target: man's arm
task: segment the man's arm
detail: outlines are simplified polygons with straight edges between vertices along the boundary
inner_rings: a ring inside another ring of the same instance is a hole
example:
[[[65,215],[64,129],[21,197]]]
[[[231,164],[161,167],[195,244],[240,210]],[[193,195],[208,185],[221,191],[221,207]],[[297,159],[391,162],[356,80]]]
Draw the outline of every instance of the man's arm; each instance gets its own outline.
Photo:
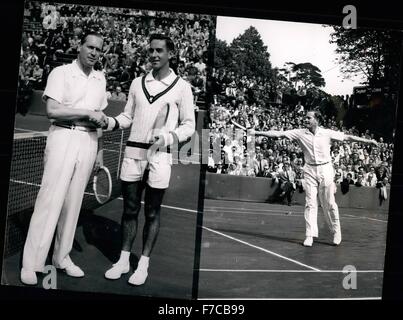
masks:
[[[94,169],[95,172],[99,170],[99,168],[103,166],[103,158],[104,160],[103,153],[103,132],[101,128],[97,129],[98,140],[98,144],[97,155],[95,162]]]
[[[115,130],[120,128],[121,129],[129,128],[132,124],[134,115],[135,102],[134,91],[134,81],[133,81],[130,87],[127,101],[123,112],[116,117],[107,117],[107,121],[108,123],[104,130],[108,131]]]
[[[271,138],[287,138],[284,131],[268,130],[270,131],[256,131],[252,129],[247,131],[250,135],[260,136],[258,135],[265,136]]]
[[[46,88],[43,94],[43,98],[46,103],[47,118],[64,121],[90,121],[100,127],[106,119],[105,115],[101,112],[97,112],[92,110],[66,107],[63,103],[65,91],[64,84],[65,74],[67,71],[64,66],[62,67],[58,67],[52,70],[48,77]]]
[[[356,136],[350,135],[345,135],[344,138],[344,140],[349,141],[359,142],[363,143],[372,144],[376,146],[378,146],[378,142],[375,140],[368,139]]]
[[[179,126],[175,130],[171,131],[167,139],[167,145],[172,145],[176,139],[179,143],[185,141],[192,136],[195,130],[195,123],[194,102],[194,98],[191,89],[190,85],[186,85],[184,89],[180,104],[178,107],[179,111]]]
[[[51,98],[47,97],[46,102],[46,109],[48,118],[57,120],[72,121],[81,120],[93,122],[100,127],[105,120],[105,116],[103,112],[95,111],[84,109],[69,108],[64,106],[64,105]]]

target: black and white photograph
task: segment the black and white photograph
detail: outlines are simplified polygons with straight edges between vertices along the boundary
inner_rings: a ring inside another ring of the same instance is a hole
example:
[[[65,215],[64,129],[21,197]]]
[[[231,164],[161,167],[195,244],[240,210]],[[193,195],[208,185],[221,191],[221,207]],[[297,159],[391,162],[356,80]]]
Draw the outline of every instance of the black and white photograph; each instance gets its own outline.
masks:
[[[210,105],[209,140],[198,291],[198,299],[381,299],[384,267],[396,119],[397,101],[399,90],[401,39],[398,32],[392,30],[359,28],[321,24],[218,16],[217,20],[212,89],[213,100]]]
[[[200,153],[194,137],[201,129],[206,111],[206,81],[215,33],[215,17],[210,15],[152,10],[27,1],[24,7],[12,158],[10,175],[1,285],[100,293],[124,294],[130,296],[185,299],[192,299],[199,196]]]
[[[152,318],[176,318],[222,317],[257,318],[278,306],[282,313],[295,310],[281,300],[360,300],[357,306],[390,308],[390,300],[402,299],[403,257],[402,163],[401,156],[403,114],[401,110],[403,23],[397,4],[348,4],[343,2],[301,3],[245,1],[115,0],[110,1],[78,0],[5,0],[1,9],[2,19],[2,115],[0,192],[0,300],[34,300],[36,305],[45,302],[98,302],[92,313],[130,309]],[[342,302],[342,308],[332,308],[332,312],[348,313]]]

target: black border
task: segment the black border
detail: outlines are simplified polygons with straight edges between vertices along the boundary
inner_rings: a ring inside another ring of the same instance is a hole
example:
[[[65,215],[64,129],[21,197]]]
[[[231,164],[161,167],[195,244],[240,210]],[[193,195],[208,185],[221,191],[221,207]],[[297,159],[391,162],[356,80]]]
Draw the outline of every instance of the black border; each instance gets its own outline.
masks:
[[[59,2],[129,7],[221,15],[305,22],[333,24],[340,24],[343,18],[342,9],[344,5],[352,4],[357,7],[358,21],[358,27],[389,28],[403,30],[403,16],[398,2],[389,3],[384,1],[382,3],[350,1],[325,1],[318,3],[310,1],[303,1],[293,4],[282,1],[266,1],[250,0],[246,1],[208,0],[201,2],[187,2],[183,0],[147,1],[134,1],[102,0],[72,1],[67,0]],[[2,65],[1,85],[0,89],[2,110],[0,157],[1,162],[0,179],[1,190],[0,195],[0,234],[3,240],[5,226],[9,172],[11,154],[18,66],[19,47],[22,23],[23,5],[23,0],[5,0],[0,3],[0,18],[2,34],[1,40],[3,45],[1,51]],[[397,126],[395,138],[394,166],[389,215],[384,279],[383,296],[384,300],[403,300],[403,206],[400,201],[403,197],[403,170],[402,165],[403,121],[402,99],[400,95],[397,118]],[[85,301],[106,300],[124,302],[140,300],[133,297],[120,296],[105,294],[93,294],[73,292],[49,291],[27,288],[0,286],[0,299],[13,299],[30,298],[38,301],[66,299],[79,299]],[[369,308],[369,311],[374,311],[375,307],[383,306],[388,308],[397,305],[389,301],[376,302],[348,302],[348,306]],[[156,306],[162,303],[176,302],[157,299],[149,299],[141,298],[141,309],[151,313],[150,305]],[[256,304],[261,307],[262,303],[248,302],[247,304],[255,308]],[[275,305],[281,309],[287,306],[280,302]],[[401,80],[399,92],[403,93],[403,85]],[[226,301],[230,303],[238,304],[242,301]],[[4,247],[0,245],[0,257]],[[203,201],[199,200],[199,209]]]

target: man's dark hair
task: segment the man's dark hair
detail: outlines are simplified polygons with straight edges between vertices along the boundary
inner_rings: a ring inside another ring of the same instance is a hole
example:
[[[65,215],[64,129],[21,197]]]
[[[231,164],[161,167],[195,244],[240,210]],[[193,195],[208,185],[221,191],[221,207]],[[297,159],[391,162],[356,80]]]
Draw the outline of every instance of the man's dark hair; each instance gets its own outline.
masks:
[[[163,34],[159,34],[155,33],[153,34],[151,34],[149,40],[150,44],[153,40],[165,40],[166,46],[169,51],[174,51],[175,49],[175,45],[172,39],[169,37]]]
[[[84,33],[81,36],[80,42],[82,46],[86,41],[88,36],[94,36],[99,38],[103,40],[103,36],[99,33],[92,31]]]

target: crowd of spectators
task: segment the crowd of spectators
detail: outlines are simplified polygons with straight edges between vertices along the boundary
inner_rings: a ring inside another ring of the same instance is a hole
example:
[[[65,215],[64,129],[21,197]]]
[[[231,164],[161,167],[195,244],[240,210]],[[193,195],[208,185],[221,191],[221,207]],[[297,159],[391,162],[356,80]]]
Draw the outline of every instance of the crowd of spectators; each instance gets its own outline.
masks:
[[[210,107],[210,147],[208,167],[208,171],[223,174],[273,178],[278,181],[285,165],[290,165],[293,174],[291,179],[295,189],[303,190],[303,170],[304,160],[302,151],[298,144],[287,139],[269,139],[261,136],[253,137],[247,136],[246,132],[233,126],[231,119],[245,127],[258,131],[275,130],[286,130],[304,127],[303,121],[306,111],[314,109],[319,105],[326,106],[329,97],[323,96],[318,99],[309,101],[305,100],[308,105],[303,105],[296,95],[297,103],[293,105],[269,101],[270,90],[268,85],[261,80],[256,78],[249,79],[234,72],[218,71],[214,70],[213,85],[215,89],[213,101]],[[390,183],[392,168],[393,144],[385,141],[382,137],[378,137],[378,148],[371,145],[345,141],[341,142],[334,141],[330,150],[335,171],[335,184],[341,184],[343,193],[348,192],[350,185],[375,187],[382,188]],[[347,128],[342,121],[336,121],[336,114],[322,109],[323,119],[322,127],[343,131],[347,133],[373,139],[374,135],[367,130],[361,133],[354,127]]]
[[[45,87],[48,74],[55,66],[72,61],[75,57],[80,43],[80,35],[88,31],[95,31],[101,33],[104,37],[104,43],[102,59],[96,67],[104,72],[107,80],[108,95],[111,99],[125,100],[131,81],[136,77],[143,75],[151,69],[148,61],[146,48],[150,33],[163,33],[169,35],[174,41],[176,45],[176,55],[171,61],[171,66],[177,74],[181,76],[191,84],[195,97],[195,102],[204,100],[210,35],[214,30],[213,17],[206,15],[119,8],[113,8],[66,4],[51,4],[36,2],[26,2],[24,28],[22,36],[21,54],[19,76],[21,91],[25,88],[41,89]]]

